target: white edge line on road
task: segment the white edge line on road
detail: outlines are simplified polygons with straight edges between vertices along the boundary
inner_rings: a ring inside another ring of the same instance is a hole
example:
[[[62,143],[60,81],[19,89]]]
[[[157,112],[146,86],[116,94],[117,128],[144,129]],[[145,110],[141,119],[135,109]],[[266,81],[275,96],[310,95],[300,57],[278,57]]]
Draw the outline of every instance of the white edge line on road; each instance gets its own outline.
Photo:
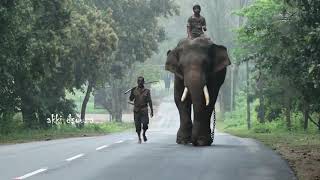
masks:
[[[43,168],[39,169],[30,173],[24,175],[19,177],[13,178],[18,180],[22,179],[26,179],[27,178],[35,175],[45,171],[49,169],[47,168]]]
[[[79,154],[70,158],[66,159],[66,161],[71,161],[81,157],[85,155],[83,154]]]
[[[116,142],[114,143],[116,144],[123,143],[125,141],[121,140]]]
[[[101,146],[95,149],[98,151],[108,147],[108,145],[104,145],[102,146]]]

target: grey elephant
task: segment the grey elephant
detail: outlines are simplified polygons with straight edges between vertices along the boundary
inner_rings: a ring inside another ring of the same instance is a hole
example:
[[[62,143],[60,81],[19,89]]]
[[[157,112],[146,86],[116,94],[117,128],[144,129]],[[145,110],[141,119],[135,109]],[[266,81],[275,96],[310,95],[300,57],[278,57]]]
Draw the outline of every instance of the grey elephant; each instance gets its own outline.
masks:
[[[212,43],[209,39],[201,37],[194,39],[185,39],[180,41],[175,49],[168,51],[165,69],[175,74],[174,89],[174,97],[175,103],[179,111],[180,119],[180,126],[177,135],[176,143],[181,144],[186,144],[191,143],[196,146],[210,146],[213,141],[211,137],[210,118],[213,112],[220,88],[226,78],[227,66],[231,64],[228,55],[226,47]],[[194,118],[192,123],[191,116],[191,105],[193,105]]]

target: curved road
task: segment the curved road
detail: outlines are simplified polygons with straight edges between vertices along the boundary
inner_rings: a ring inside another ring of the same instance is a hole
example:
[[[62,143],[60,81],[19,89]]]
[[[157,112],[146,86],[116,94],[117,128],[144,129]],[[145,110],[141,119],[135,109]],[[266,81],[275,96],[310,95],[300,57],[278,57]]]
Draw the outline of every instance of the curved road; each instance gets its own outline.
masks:
[[[163,180],[291,180],[295,178],[287,163],[278,155],[268,148],[253,140],[240,138],[226,134],[220,133],[216,133],[216,139],[213,146],[209,147],[194,147],[190,145],[184,146],[175,144],[175,135],[179,122],[178,117],[178,113],[175,106],[171,101],[161,104],[158,114],[152,121],[151,127],[148,136],[150,140],[146,143],[141,144],[137,144],[136,137],[134,132],[129,132],[97,137],[75,138],[66,139],[43,142],[36,142],[21,144],[0,146],[0,180],[13,179],[54,180]]]

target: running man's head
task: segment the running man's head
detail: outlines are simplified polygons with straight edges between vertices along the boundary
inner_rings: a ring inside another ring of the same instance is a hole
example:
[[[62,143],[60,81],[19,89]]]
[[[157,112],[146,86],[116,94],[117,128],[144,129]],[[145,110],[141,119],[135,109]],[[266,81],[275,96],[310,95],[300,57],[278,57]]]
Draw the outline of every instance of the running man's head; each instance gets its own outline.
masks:
[[[139,76],[137,80],[138,86],[138,87],[142,88],[140,87],[144,87],[144,77],[140,76]]]

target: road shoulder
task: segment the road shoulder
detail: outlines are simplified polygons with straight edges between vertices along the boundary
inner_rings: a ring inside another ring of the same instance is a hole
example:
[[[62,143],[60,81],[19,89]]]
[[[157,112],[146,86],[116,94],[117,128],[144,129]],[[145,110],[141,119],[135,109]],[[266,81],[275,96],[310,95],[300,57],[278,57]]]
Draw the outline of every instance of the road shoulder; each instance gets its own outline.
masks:
[[[222,123],[218,123],[217,128],[222,132],[228,133],[239,137],[256,139],[269,147],[281,155],[288,163],[293,170],[297,177],[302,180],[320,180],[320,172],[318,168],[320,167],[320,135],[318,134],[313,135],[301,133],[291,133],[287,132],[279,133],[253,133],[247,130],[234,129],[230,128],[225,129]]]

